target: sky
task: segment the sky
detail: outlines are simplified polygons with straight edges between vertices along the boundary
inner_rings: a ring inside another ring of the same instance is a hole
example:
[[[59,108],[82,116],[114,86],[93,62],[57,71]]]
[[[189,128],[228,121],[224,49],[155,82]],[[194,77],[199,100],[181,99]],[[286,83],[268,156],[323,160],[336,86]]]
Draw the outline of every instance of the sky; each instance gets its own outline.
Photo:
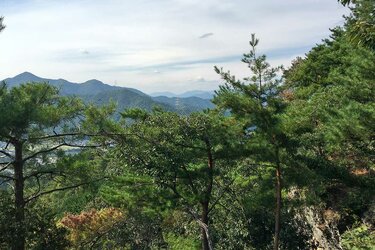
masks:
[[[176,93],[180,93],[191,90],[214,90],[222,82],[213,69],[214,64],[221,67],[240,77],[245,77],[250,72],[244,63],[240,62],[243,53],[247,53],[250,48],[248,42],[253,32],[260,40],[257,53],[266,54],[273,67],[281,64],[287,67],[296,56],[302,56],[329,34],[329,28],[343,24],[343,15],[349,12],[335,0],[160,0],[0,0],[0,15],[5,17],[6,28],[0,35],[0,80],[27,71],[41,77],[55,79],[61,78],[74,82],[84,82],[90,79],[97,79],[111,85],[136,88],[147,93],[168,91]]]

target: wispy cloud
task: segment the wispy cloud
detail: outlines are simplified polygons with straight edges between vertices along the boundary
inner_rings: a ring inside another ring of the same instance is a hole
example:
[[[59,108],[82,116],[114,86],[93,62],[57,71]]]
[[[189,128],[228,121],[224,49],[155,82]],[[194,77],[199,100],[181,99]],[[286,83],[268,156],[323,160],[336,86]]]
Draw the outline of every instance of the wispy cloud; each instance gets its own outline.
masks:
[[[201,39],[203,39],[214,35],[214,33],[213,33],[209,32],[211,33],[206,33],[201,35],[201,36],[198,37]]]
[[[87,50],[84,50],[84,49],[80,51],[81,53],[85,55],[89,55],[91,53]]]
[[[109,68],[108,71],[135,71],[139,72],[143,71],[147,71],[151,69],[157,68],[164,71],[185,70],[197,66],[206,64],[213,65],[223,62],[231,62],[240,61],[241,57],[240,55],[228,55],[230,56],[218,57],[206,58],[191,60],[172,61],[170,62],[157,64],[145,65],[140,65],[138,66],[132,65],[120,67]]]
[[[260,40],[259,52],[265,52],[273,62],[287,64],[294,55],[303,55],[316,43],[329,34],[328,28],[341,23],[341,16],[348,11],[335,1],[317,0],[306,0],[302,1],[288,0],[283,1],[275,0],[254,1],[242,0],[224,0],[217,4],[217,0],[164,0],[152,1],[146,0],[134,1],[112,0],[103,1],[97,0],[48,0],[24,0],[20,1],[0,0],[0,15],[5,15],[7,28],[0,36],[0,80],[24,71],[30,71],[43,77],[56,78],[67,78],[77,82],[95,78],[111,83],[116,79],[119,83],[147,91],[172,90],[182,91],[201,86],[188,81],[199,75],[205,79],[208,87],[219,81],[219,77],[213,72],[212,65],[218,65],[229,69],[238,74],[248,69],[240,63],[241,55],[249,50],[248,42],[251,33],[256,33]]]
[[[152,64],[146,65],[131,65],[116,67],[112,67],[107,69],[106,71],[111,71],[115,72],[117,71],[140,72],[148,72],[152,69],[154,73],[160,73],[159,69],[164,72],[168,72],[180,70],[185,70],[194,68],[198,67],[207,66],[211,68],[215,65],[232,63],[239,62],[241,61],[242,55],[240,54],[229,55],[216,57],[198,58],[190,60],[176,60],[163,63]],[[276,49],[272,49],[265,51],[259,51],[260,54],[266,54],[268,58],[275,60],[290,56],[296,54],[302,55],[308,51],[310,47],[308,45],[303,47],[293,47]],[[154,70],[156,68],[159,70]]]

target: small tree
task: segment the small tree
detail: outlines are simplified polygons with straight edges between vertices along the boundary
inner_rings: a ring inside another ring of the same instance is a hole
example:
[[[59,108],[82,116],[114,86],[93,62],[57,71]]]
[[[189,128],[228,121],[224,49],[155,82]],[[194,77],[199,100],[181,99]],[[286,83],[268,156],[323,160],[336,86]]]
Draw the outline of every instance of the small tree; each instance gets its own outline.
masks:
[[[259,40],[252,34],[250,44],[251,50],[248,54],[244,54],[242,61],[247,64],[252,74],[250,77],[239,80],[229,72],[224,71],[215,66],[215,71],[219,74],[225,82],[216,93],[213,102],[222,108],[229,110],[232,115],[245,122],[245,127],[252,150],[251,156],[261,165],[263,163],[270,163],[276,168],[276,190],[275,194],[276,198],[275,223],[274,250],[279,248],[281,201],[281,153],[287,142],[280,124],[280,116],[285,106],[280,95],[281,91],[281,79],[277,74],[282,67],[272,68],[266,60],[266,55],[256,56],[256,50]]]

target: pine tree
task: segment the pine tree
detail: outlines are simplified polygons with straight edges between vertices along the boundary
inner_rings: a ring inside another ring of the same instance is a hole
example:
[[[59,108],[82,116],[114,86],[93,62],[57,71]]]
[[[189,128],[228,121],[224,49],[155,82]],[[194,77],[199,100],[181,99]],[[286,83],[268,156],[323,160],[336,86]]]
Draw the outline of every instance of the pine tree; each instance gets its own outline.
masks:
[[[256,49],[259,41],[253,33],[250,41],[251,51],[243,56],[242,62],[247,63],[252,76],[239,80],[230,73],[215,67],[215,71],[220,74],[225,83],[216,94],[214,98],[214,103],[220,107],[228,110],[231,114],[239,119],[244,121],[249,144],[252,149],[252,153],[250,156],[260,163],[271,163],[275,168],[275,175],[276,179],[275,190],[276,203],[275,216],[274,250],[279,248],[280,234],[281,208],[281,191],[282,187],[281,164],[281,153],[287,142],[284,134],[280,126],[280,116],[285,106],[281,95],[281,77],[276,74],[283,68],[280,67],[272,68],[266,60],[266,55],[257,56]]]
[[[355,46],[351,43],[346,30],[341,28],[334,28],[332,32],[331,38],[325,40],[310,51],[305,59],[300,59],[294,62],[291,68],[285,72],[286,85],[291,93],[291,101],[287,111],[287,116],[293,117],[286,126],[291,134],[295,136],[310,153],[325,159],[334,159],[337,164],[339,160],[354,169],[360,166],[365,166],[372,162],[371,150],[373,143],[374,128],[370,125],[374,122],[374,105],[375,93],[374,89],[375,69],[375,54],[369,49],[359,46]]]
[[[347,18],[350,24],[350,28],[347,34],[350,39],[354,44],[361,45],[375,51],[375,1],[371,0],[341,0],[341,4],[345,5],[354,4],[350,8],[352,12],[350,16]]]
[[[212,233],[213,223],[211,215],[216,211],[218,204],[228,191],[229,187],[233,182],[230,178],[230,170],[236,166],[236,153],[241,146],[242,131],[236,122],[231,118],[213,112],[195,113],[188,116],[180,116],[175,113],[157,110],[150,114],[140,111],[133,110],[126,113],[124,117],[136,119],[126,129],[125,136],[122,140],[119,149],[124,157],[123,161],[139,173],[152,177],[156,184],[169,193],[169,200],[174,202],[179,210],[187,214],[199,226],[201,238],[202,249],[206,250],[213,249],[213,237]]]
[[[86,109],[80,99],[58,96],[58,89],[46,83],[28,83],[9,89],[3,83],[0,87],[0,176],[2,184],[9,183],[14,191],[14,223],[16,230],[12,240],[12,249],[22,250],[26,247],[27,232],[26,223],[27,225],[26,212],[27,206],[42,196],[58,191],[66,190],[81,186],[86,183],[74,183],[68,186],[50,186],[48,181],[64,174],[56,163],[56,159],[64,153],[60,150],[65,148],[90,147],[90,145],[81,142],[88,138],[87,134],[83,133],[82,126]]]
[[[289,138],[293,139],[299,147],[294,157],[315,177],[308,181],[308,196],[314,197],[314,202],[318,202],[340,215],[337,224],[342,233],[362,222],[364,211],[370,209],[375,182],[373,176],[375,165],[374,157],[375,133],[375,55],[371,49],[352,42],[350,32],[353,24],[350,20],[343,28],[332,29],[332,34],[330,38],[317,45],[308,53],[304,59],[300,58],[293,62],[292,67],[285,72],[285,84],[290,94],[289,99],[289,104],[285,112],[284,126]],[[349,237],[351,232],[344,233],[345,244],[357,243]]]

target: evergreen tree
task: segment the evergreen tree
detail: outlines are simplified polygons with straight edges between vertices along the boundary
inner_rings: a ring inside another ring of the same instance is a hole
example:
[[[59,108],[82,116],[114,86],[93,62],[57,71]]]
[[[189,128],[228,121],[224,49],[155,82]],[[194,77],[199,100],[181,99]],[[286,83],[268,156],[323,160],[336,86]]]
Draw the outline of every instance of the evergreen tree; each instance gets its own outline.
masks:
[[[347,0],[343,0],[340,2],[344,5],[348,5],[352,2],[354,4],[350,8],[352,12],[348,19],[350,24],[350,29],[348,29],[348,35],[350,38],[351,42],[356,43],[354,44],[362,45],[375,51],[375,2],[372,0],[359,0],[351,1]]]
[[[231,168],[235,169],[237,152],[241,146],[242,133],[234,120],[212,112],[202,113],[196,113],[185,117],[171,112],[155,111],[151,114],[133,110],[126,113],[124,117],[136,119],[127,129],[120,148],[126,163],[138,172],[152,177],[159,186],[169,194],[169,200],[173,202],[178,209],[186,213],[198,224],[201,231],[202,249],[213,249],[213,228],[215,223],[210,215],[215,211],[218,204],[224,196],[228,195],[227,190],[232,183],[231,178]]]
[[[359,219],[371,206],[369,200],[373,199],[374,182],[372,177],[374,169],[373,151],[375,134],[374,126],[375,122],[375,73],[375,55],[371,49],[353,43],[348,35],[353,24],[349,21],[344,28],[333,28],[330,39],[326,39],[311,50],[304,59],[299,58],[293,62],[292,67],[285,72],[285,79],[289,104],[285,114],[284,126],[285,130],[298,146],[294,158],[296,164],[308,166],[307,172],[313,173],[314,177],[308,180],[309,194],[316,199],[316,203],[324,204],[324,209],[330,209],[341,215],[337,223],[340,233],[344,232],[356,222],[360,223]]]
[[[374,121],[374,109],[375,91],[374,87],[375,71],[375,55],[371,50],[351,44],[346,35],[346,31],[340,28],[332,29],[331,39],[325,39],[322,44],[316,46],[308,53],[306,58],[296,60],[290,69],[285,72],[286,84],[290,94],[288,114],[291,118],[286,126],[291,131],[297,136],[306,148],[305,153],[313,149],[313,153],[325,159],[333,159],[353,168],[369,165],[373,160],[370,152],[373,144],[374,129],[372,125]]]
[[[9,183],[14,191],[14,216],[15,232],[12,239],[12,249],[20,250],[25,248],[27,230],[26,207],[40,197],[54,192],[78,187],[86,183],[72,183],[67,186],[50,186],[49,180],[59,181],[59,176],[64,175],[63,169],[59,167],[56,163],[63,154],[63,149],[86,147],[90,147],[85,141],[87,135],[83,133],[80,123],[86,109],[79,99],[59,96],[56,88],[44,83],[27,83],[9,90],[4,83],[0,88],[0,149],[1,163],[0,176],[2,180],[2,184]]]
[[[280,125],[280,116],[285,106],[280,95],[281,91],[281,78],[277,74],[282,67],[272,68],[266,60],[266,55],[257,56],[256,50],[259,40],[252,34],[250,44],[251,50],[248,54],[244,54],[242,61],[247,64],[251,72],[251,76],[241,80],[217,67],[215,67],[215,71],[220,74],[225,83],[216,94],[214,98],[214,102],[218,107],[229,110],[230,113],[239,119],[244,121],[249,144],[252,150],[250,157],[254,158],[260,165],[263,163],[270,163],[275,167],[276,173],[276,189],[275,193],[276,199],[274,249],[279,249],[279,244],[281,213],[281,180],[282,151],[288,143]]]

